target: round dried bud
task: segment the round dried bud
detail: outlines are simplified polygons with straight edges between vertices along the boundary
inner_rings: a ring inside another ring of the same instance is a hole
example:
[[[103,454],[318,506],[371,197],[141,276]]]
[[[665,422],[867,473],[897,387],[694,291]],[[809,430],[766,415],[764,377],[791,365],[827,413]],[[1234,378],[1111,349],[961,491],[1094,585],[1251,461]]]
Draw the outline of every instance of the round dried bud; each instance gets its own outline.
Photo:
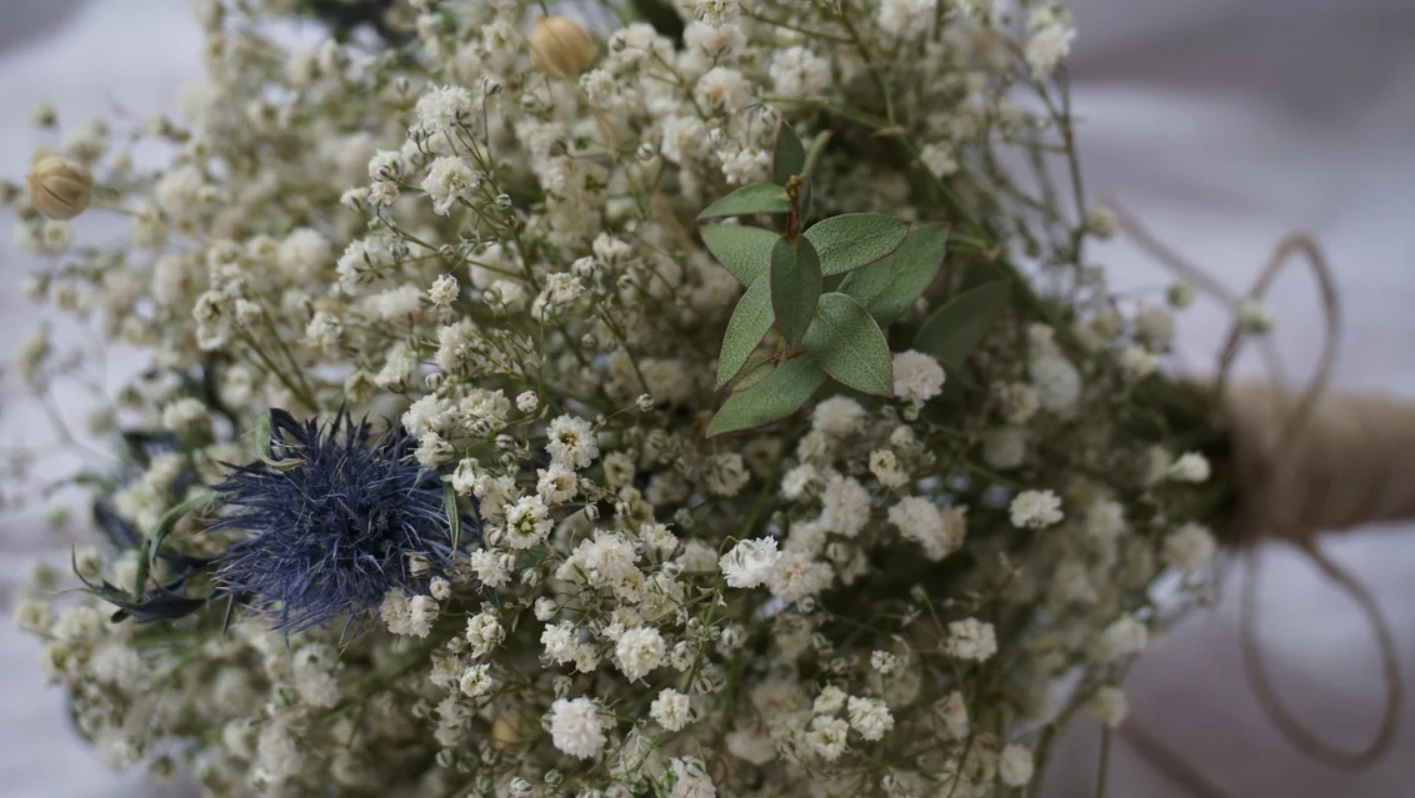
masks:
[[[508,714],[496,718],[492,725],[491,734],[494,746],[499,749],[515,744],[523,738],[523,725],[519,718]]]
[[[535,68],[553,77],[565,79],[576,77],[594,61],[596,50],[594,41],[579,23],[567,17],[555,16],[541,16],[529,40],[532,63]]]
[[[58,156],[48,156],[39,160],[27,176],[26,181],[29,201],[33,207],[50,219],[64,221],[74,218],[88,208],[92,197],[94,182],[91,172],[85,167]]]

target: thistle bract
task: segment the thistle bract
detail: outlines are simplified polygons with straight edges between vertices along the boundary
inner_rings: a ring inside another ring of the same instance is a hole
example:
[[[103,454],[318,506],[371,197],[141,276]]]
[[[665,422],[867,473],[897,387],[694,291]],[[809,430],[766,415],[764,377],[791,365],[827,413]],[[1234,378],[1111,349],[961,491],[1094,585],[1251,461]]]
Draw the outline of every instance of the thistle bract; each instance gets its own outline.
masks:
[[[453,551],[451,531],[438,474],[422,469],[412,457],[416,442],[400,427],[373,439],[370,425],[342,413],[324,426],[314,420],[298,421],[286,411],[271,411],[272,429],[268,460],[238,467],[216,488],[221,506],[231,511],[211,527],[212,531],[237,529],[251,535],[233,545],[219,558],[217,574],[225,591],[252,607],[279,619],[278,628],[294,632],[343,617],[352,619],[376,607],[390,589],[416,587],[425,577],[413,574],[410,562],[417,555],[436,569],[449,563]]]

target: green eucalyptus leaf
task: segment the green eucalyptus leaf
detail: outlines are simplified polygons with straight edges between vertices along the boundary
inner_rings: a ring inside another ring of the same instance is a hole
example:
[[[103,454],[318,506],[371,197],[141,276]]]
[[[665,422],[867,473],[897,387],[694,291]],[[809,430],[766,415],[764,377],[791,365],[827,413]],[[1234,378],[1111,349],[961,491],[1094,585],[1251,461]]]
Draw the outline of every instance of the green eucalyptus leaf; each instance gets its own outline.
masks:
[[[710,422],[707,432],[709,437],[759,427],[786,418],[802,407],[827,379],[825,374],[809,357],[797,357],[775,367],[768,376],[749,388],[731,395]]]
[[[698,216],[699,220],[758,213],[785,213],[791,210],[791,203],[782,187],[770,184],[756,184],[743,187],[719,199],[713,203]]]
[[[902,220],[881,214],[862,213],[841,215],[822,220],[805,231],[804,237],[812,243],[819,255],[822,273],[828,276],[845,273],[877,261],[893,252],[904,242],[909,230],[908,224]]]
[[[805,178],[809,178],[813,172],[816,165],[832,135],[831,131],[827,130],[820,133],[813,141],[811,147],[806,156],[805,164],[802,168],[801,173]]]
[[[822,275],[818,256],[811,242],[803,237],[793,242],[783,237],[778,240],[772,249],[769,279],[771,305],[777,324],[788,341],[793,344],[799,343],[815,316],[816,303],[822,288]]]
[[[1006,281],[994,281],[961,293],[929,316],[917,332],[914,343],[915,348],[933,356],[946,365],[959,366],[985,337],[991,328],[1007,309],[1010,295],[1010,283]]]
[[[769,230],[750,226],[714,224],[703,226],[700,230],[704,243],[717,259],[742,283],[749,286],[768,270],[773,245],[780,236]]]
[[[806,154],[799,137],[788,124],[782,122],[779,129],[773,156],[773,182],[783,187],[792,177],[802,173],[806,159]]]
[[[840,290],[858,300],[882,326],[889,324],[905,311],[932,282],[941,268],[947,249],[948,227],[938,224],[923,224],[911,229],[904,241],[895,251],[883,259],[850,274]]]
[[[889,395],[892,389],[892,358],[884,334],[864,306],[851,297],[841,293],[826,293],[819,297],[819,316],[806,332],[803,345],[814,360],[832,379],[850,388],[867,394]]]
[[[753,352],[732,385],[732,391],[736,393],[749,389],[768,377],[775,371],[776,365],[766,351],[760,349]]]
[[[723,340],[719,359],[717,379],[718,387],[733,379],[743,368],[773,323],[773,313],[769,281],[759,280],[750,286],[738,303],[728,324]]]

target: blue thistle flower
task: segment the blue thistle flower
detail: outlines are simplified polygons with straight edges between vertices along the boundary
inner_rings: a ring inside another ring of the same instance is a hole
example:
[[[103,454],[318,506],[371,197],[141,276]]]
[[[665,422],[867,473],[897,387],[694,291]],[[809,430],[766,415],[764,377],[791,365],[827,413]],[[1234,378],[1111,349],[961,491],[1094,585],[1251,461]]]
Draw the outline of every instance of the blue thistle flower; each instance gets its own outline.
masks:
[[[211,530],[241,530],[251,535],[233,545],[218,559],[216,575],[224,591],[250,607],[279,618],[278,629],[297,632],[342,617],[351,622],[374,611],[391,588],[418,589],[424,580],[411,572],[409,555],[420,555],[440,570],[453,556],[453,538],[439,474],[420,467],[413,456],[416,443],[402,428],[395,428],[372,442],[368,420],[356,423],[343,411],[324,427],[314,420],[298,421],[286,411],[271,410],[272,431],[268,458],[234,470],[216,489],[220,506],[233,510],[212,525]],[[461,519],[463,528],[474,529],[473,520]]]

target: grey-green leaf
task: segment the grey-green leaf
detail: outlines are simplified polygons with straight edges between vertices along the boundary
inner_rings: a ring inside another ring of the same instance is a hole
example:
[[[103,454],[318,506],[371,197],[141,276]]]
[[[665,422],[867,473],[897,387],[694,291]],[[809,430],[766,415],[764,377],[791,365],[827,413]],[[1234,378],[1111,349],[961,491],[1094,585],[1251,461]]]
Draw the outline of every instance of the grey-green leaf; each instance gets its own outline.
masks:
[[[929,316],[916,334],[914,345],[918,350],[932,355],[946,365],[960,366],[985,337],[991,328],[1007,309],[1011,285],[1006,281],[996,281],[984,284],[960,294]]]
[[[874,395],[889,395],[892,389],[892,359],[885,336],[870,314],[859,302],[842,293],[826,293],[819,297],[819,315],[804,337],[803,344],[809,354],[832,379],[855,390]]]
[[[718,387],[733,379],[742,369],[749,357],[758,346],[773,322],[773,314],[768,281],[760,280],[751,285],[738,303],[728,324],[723,340],[718,364],[717,383]]]
[[[751,286],[768,269],[773,245],[780,236],[769,230],[750,226],[715,224],[703,226],[700,231],[705,245],[732,274],[745,285]]]
[[[806,154],[799,137],[787,123],[781,122],[773,154],[773,181],[778,185],[784,186],[790,178],[801,173],[805,164]]]
[[[444,511],[448,519],[451,536],[451,546],[453,553],[460,550],[462,528],[461,523],[461,514],[456,493],[451,483],[444,483],[443,492]]]
[[[793,344],[799,343],[814,319],[817,299],[822,288],[822,276],[819,259],[811,242],[803,237],[793,242],[783,237],[778,240],[772,250],[769,279],[771,304],[777,324],[788,341]]]
[[[881,214],[861,213],[841,215],[822,220],[805,231],[804,237],[812,242],[819,255],[822,273],[828,276],[848,272],[884,258],[900,246],[908,234],[908,224],[902,220]]]
[[[758,349],[751,355],[732,385],[733,393],[747,390],[759,383],[775,371],[776,365],[766,351]]]
[[[766,377],[750,388],[731,395],[710,422],[707,432],[709,437],[758,427],[783,419],[795,412],[808,401],[826,380],[826,374],[808,357],[798,357],[780,364]]]
[[[841,287],[841,291],[857,299],[881,325],[889,324],[905,311],[932,282],[941,268],[947,249],[948,227],[932,223],[917,226],[911,229],[903,243],[892,253],[883,259],[850,274]]]
[[[756,184],[741,188],[713,203],[698,216],[699,220],[739,215],[762,213],[785,213],[791,209],[791,204],[783,188],[772,184]]]

